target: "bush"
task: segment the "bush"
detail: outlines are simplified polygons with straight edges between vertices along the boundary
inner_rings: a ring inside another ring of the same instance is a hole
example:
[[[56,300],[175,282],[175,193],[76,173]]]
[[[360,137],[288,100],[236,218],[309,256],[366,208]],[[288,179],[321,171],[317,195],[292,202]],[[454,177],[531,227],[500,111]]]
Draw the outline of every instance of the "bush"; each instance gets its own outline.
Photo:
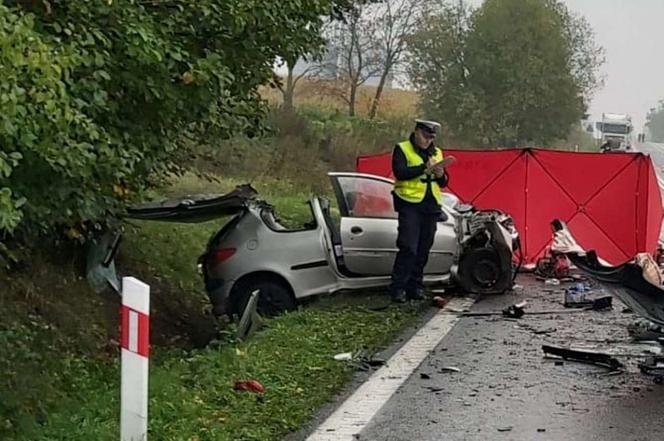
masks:
[[[0,74],[3,78],[0,88],[0,230],[13,231],[25,217],[29,222],[30,228],[44,230],[50,225],[75,217],[89,219],[100,217],[113,199],[113,188],[104,184],[113,181],[114,169],[120,165],[117,153],[110,149],[108,134],[77,109],[66,92],[66,85],[62,78],[67,77],[73,63],[71,55],[51,48],[34,30],[33,20],[28,16],[19,16],[0,4]]]
[[[322,17],[348,8],[348,0],[323,0],[301,8],[301,1],[258,0],[249,4],[241,0],[199,0],[195,6],[188,0],[175,0],[167,2],[87,1],[36,2],[4,0],[0,4],[0,72],[4,80],[0,88],[0,234],[20,232],[32,237],[68,224],[72,238],[81,235],[85,227],[112,216],[128,198],[150,186],[154,179],[182,170],[190,158],[191,146],[203,139],[221,139],[239,132],[260,132],[266,108],[258,93],[258,86],[270,81],[275,57],[313,52],[322,42],[319,33]]]
[[[407,136],[413,123],[409,118],[396,118],[386,120],[351,117],[340,111],[331,111],[312,106],[303,106],[295,113],[273,110],[268,119],[268,135],[257,139],[241,136],[199,148],[198,166],[201,170],[249,180],[256,180],[266,176],[297,182],[316,192],[327,190],[327,182],[323,175],[330,171],[354,171],[356,158],[360,155],[391,151],[395,143]]]

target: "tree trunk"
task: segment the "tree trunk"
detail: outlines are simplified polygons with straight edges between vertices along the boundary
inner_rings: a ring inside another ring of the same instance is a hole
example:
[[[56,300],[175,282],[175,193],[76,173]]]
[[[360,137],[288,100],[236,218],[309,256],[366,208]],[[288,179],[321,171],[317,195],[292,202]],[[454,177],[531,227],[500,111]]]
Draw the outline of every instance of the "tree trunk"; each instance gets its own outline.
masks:
[[[288,67],[288,71],[286,85],[283,91],[283,97],[282,110],[288,112],[292,112],[294,107],[293,103],[294,101],[294,93],[295,85],[293,75],[293,67],[289,62]]]
[[[349,106],[349,116],[355,116],[355,112],[356,100],[357,90],[358,86],[355,84],[351,84],[350,89],[350,93],[348,102]]]
[[[377,112],[382,94],[387,78],[389,74],[389,67],[385,67],[382,73],[372,104],[369,115],[369,119],[374,119],[377,113]]]

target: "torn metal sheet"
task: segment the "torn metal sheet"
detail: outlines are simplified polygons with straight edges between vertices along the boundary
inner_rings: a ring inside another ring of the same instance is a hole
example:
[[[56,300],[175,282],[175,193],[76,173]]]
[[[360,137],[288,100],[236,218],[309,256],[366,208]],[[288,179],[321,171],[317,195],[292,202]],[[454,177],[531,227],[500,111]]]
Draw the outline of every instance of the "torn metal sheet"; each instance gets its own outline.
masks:
[[[594,279],[602,283],[607,291],[619,299],[637,314],[657,324],[664,325],[664,288],[656,283],[661,282],[661,276],[657,277],[660,272],[655,273],[648,260],[642,256],[618,266],[610,266],[600,260],[594,251],[586,251],[578,244],[564,222],[555,219],[552,223],[554,233],[553,251],[564,253],[578,269]]]
[[[552,355],[560,357],[566,360],[571,360],[598,365],[607,367],[613,370],[617,370],[623,368],[623,364],[613,357],[607,354],[596,352],[576,350],[566,348],[544,345],[543,344],[542,349],[546,355]]]

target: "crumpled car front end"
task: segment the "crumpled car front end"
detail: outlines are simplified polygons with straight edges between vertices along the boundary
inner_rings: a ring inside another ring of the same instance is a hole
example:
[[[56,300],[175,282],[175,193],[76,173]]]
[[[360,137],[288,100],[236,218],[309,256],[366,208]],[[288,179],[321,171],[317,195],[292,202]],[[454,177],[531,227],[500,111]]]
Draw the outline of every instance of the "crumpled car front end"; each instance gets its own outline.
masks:
[[[512,288],[518,266],[514,264],[514,254],[520,250],[519,234],[510,216],[498,210],[477,210],[470,206],[459,206],[456,210],[458,214],[456,218],[458,249],[456,261],[452,271],[453,277],[465,291],[480,294],[500,294]]]

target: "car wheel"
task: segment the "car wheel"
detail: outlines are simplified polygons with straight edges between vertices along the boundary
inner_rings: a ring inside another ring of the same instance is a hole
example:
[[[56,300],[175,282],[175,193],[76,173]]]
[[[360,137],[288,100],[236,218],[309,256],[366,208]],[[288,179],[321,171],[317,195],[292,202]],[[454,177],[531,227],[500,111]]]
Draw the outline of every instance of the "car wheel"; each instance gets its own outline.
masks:
[[[460,262],[459,271],[460,284],[465,291],[476,293],[482,293],[495,292],[497,287],[503,284],[503,280],[506,276],[505,272],[501,267],[501,260],[499,255],[495,249],[483,247],[471,249],[467,251]]]
[[[233,302],[232,313],[241,316],[247,304],[252,293],[258,289],[259,295],[257,309],[258,313],[263,316],[271,317],[296,308],[296,302],[289,287],[281,280],[271,277],[258,277],[254,278],[250,276],[249,277],[238,281],[233,288],[232,298]]]

